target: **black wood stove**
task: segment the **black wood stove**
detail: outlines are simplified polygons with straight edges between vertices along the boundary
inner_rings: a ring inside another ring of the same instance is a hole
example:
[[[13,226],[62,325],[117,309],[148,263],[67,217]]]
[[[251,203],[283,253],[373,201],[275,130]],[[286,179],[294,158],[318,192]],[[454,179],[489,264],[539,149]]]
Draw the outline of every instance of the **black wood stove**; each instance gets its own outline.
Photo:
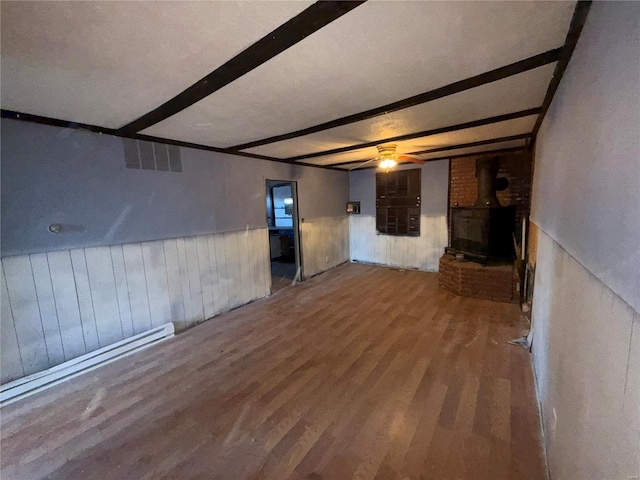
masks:
[[[463,253],[466,259],[485,264],[490,261],[505,261],[513,258],[514,251],[513,244],[513,235],[515,227],[515,206],[501,206],[496,196],[496,191],[501,191],[507,188],[509,184],[507,178],[496,178],[498,170],[498,159],[494,157],[483,157],[476,161],[476,176],[478,180],[478,198],[473,206],[451,207],[451,247],[447,249],[447,253]]]

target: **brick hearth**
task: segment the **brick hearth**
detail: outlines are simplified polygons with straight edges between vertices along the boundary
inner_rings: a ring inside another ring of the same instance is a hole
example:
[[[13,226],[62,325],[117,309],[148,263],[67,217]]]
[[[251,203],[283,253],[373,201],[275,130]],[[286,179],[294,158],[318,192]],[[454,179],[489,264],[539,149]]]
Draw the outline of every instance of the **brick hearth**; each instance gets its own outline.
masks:
[[[450,292],[461,296],[484,299],[508,303],[516,303],[519,297],[516,290],[518,283],[518,278],[513,265],[483,266],[477,263],[468,261],[457,261],[453,255],[445,254],[441,258],[439,264],[439,283],[441,287]]]

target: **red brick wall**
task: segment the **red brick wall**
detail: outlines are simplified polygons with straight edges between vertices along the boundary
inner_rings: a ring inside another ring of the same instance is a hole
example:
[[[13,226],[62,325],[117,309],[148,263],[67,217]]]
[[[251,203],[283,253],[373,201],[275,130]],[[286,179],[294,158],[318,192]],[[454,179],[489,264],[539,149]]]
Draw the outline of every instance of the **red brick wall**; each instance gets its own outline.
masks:
[[[516,153],[499,155],[499,168],[498,177],[506,177],[509,181],[509,187],[505,190],[496,194],[502,206],[516,205],[516,230],[518,240],[520,235],[522,218],[528,216],[530,196],[531,178],[532,171],[530,157],[528,153]],[[457,203],[461,206],[473,205],[477,197],[477,180],[475,176],[475,166],[477,157],[465,157],[467,158],[451,159],[450,164],[450,184],[449,207],[453,206]]]

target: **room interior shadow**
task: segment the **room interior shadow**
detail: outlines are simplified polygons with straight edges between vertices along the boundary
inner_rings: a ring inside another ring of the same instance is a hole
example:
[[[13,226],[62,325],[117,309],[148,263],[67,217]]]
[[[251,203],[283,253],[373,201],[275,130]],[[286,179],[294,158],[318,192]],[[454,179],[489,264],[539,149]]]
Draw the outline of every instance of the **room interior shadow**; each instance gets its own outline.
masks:
[[[266,203],[267,221],[269,232],[269,241],[272,293],[292,284],[298,271],[300,264],[298,233],[297,194],[295,182],[285,181],[267,180]]]

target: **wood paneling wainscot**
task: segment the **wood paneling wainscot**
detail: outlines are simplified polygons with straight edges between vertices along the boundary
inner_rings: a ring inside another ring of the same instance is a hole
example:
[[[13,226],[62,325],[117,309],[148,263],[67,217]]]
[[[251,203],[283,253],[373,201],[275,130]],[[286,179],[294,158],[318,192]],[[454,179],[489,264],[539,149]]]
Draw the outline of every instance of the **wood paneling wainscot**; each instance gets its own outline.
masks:
[[[420,237],[377,234],[376,229],[376,219],[372,216],[366,216],[352,215],[350,219],[350,252],[351,260],[363,263],[378,264],[434,272],[438,271],[440,258],[443,253],[448,241],[446,215],[437,216],[421,215]]]
[[[102,247],[92,247],[37,254],[6,257],[2,259],[1,359],[2,365],[2,383],[47,369],[81,355],[168,322],[174,322],[177,332],[270,293],[270,286],[267,229],[249,230]]]

